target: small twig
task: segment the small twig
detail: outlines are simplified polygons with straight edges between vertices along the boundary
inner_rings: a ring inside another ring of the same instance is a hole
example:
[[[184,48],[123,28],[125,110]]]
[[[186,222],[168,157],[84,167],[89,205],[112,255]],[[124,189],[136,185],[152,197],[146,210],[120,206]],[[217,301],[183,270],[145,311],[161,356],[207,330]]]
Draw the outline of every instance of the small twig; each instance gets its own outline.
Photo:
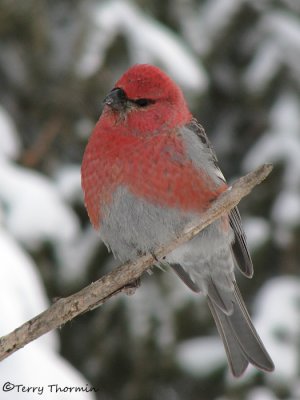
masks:
[[[102,304],[110,298],[120,292],[125,291],[129,284],[136,280],[154,263],[156,259],[160,259],[180,245],[191,239],[207,226],[222,215],[237,205],[242,198],[251,192],[251,190],[268,176],[272,169],[272,165],[266,164],[241,178],[228,190],[212,203],[210,208],[205,212],[197,222],[197,225],[186,230],[182,235],[166,245],[160,246],[153,255],[146,255],[133,262],[122,265],[100,279],[67,298],[61,298],[46,310],[32,319],[22,325],[9,334],[0,338],[0,360],[4,359],[22,347],[46,333],[61,326],[75,317],[90,310]]]

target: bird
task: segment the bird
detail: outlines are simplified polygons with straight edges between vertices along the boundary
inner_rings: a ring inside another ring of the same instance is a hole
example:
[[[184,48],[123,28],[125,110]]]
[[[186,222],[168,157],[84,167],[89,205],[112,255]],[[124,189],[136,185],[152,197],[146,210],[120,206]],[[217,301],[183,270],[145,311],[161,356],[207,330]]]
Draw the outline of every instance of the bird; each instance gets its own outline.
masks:
[[[83,156],[81,171],[81,179],[85,205],[91,222],[108,248],[122,262],[132,261],[147,253],[155,253],[155,249],[177,237],[184,229],[197,220],[216,198],[229,188],[219,167],[216,155],[203,127],[190,112],[182,90],[166,73],[156,66],[148,64],[134,64],[117,81],[104,100],[103,111],[91,134]],[[250,364],[262,371],[273,371],[274,364],[252,323],[236,282],[234,271],[236,266],[248,279],[253,276],[253,265],[247,245],[239,211],[236,207],[212,223],[187,243],[181,245],[166,256],[164,261],[192,291],[204,295],[224,345],[230,369],[234,377],[240,377]]]

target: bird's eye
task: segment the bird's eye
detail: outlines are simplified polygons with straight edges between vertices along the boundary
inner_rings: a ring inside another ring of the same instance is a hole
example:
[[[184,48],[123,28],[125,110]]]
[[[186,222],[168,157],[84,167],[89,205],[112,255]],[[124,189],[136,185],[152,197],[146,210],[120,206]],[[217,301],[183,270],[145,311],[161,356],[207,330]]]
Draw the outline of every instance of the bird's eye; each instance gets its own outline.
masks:
[[[140,107],[145,107],[149,105],[154,103],[155,101],[151,99],[141,98],[142,99],[137,99],[133,101],[134,103]]]

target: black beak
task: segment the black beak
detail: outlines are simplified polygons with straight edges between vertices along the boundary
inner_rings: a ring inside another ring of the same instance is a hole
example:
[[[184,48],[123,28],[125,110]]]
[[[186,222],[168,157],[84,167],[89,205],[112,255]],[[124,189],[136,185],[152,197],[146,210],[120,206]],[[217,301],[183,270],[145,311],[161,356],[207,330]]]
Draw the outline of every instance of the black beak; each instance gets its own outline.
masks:
[[[120,111],[124,109],[126,105],[127,97],[123,89],[119,88],[115,88],[104,98],[103,103],[115,110]]]

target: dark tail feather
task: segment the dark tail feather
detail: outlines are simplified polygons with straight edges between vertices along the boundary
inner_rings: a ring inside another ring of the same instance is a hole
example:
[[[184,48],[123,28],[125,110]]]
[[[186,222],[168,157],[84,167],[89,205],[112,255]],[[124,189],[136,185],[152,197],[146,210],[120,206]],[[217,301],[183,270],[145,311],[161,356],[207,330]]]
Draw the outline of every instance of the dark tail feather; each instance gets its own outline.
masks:
[[[232,329],[229,322],[229,318],[216,307],[212,301],[208,297],[208,304],[211,311],[217,327],[219,333],[223,341],[228,360],[229,365],[233,375],[237,377],[242,375],[249,363],[240,348],[236,343],[236,339],[232,333]]]
[[[271,371],[274,369],[274,365],[253,325],[240,294],[239,290],[235,284],[234,298],[233,303],[233,314],[227,315],[212,301],[208,298],[208,303],[220,334],[222,338],[227,355],[230,367],[234,376],[239,377],[245,370],[249,363],[264,371]]]
[[[181,265],[176,263],[175,263],[170,264],[170,265],[182,281],[193,291],[197,293],[201,292],[200,291],[200,289],[198,285],[192,281],[190,277],[187,273],[182,267]]]

